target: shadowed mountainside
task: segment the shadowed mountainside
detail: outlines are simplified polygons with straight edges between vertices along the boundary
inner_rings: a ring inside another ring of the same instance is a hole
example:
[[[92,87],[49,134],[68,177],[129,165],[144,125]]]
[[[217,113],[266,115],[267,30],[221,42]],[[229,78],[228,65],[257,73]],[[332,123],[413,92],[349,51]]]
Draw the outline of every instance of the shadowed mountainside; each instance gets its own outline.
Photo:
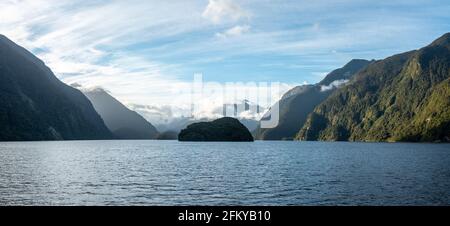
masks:
[[[14,43],[4,36],[0,35],[0,141],[70,140],[112,139],[112,135],[101,118],[94,109],[90,101],[79,91],[61,82],[44,63],[28,51]]]
[[[318,105],[326,99],[340,84],[344,83],[356,73],[370,64],[370,61],[356,59],[351,61],[342,68],[335,70],[329,74],[319,83],[315,85],[305,85],[296,87],[285,94],[279,102],[279,108],[280,112],[279,119],[279,124],[276,128],[268,129],[263,129],[258,126],[254,133],[256,139],[265,140],[292,140],[304,124],[308,116],[314,109]],[[264,120],[270,117],[270,112],[262,119]]]
[[[95,109],[103,119],[107,127],[112,131],[116,138],[121,139],[156,139],[158,136],[158,132],[155,127],[143,118],[142,116],[135,112],[130,110],[100,87],[95,89],[83,91],[84,93],[92,103]]]

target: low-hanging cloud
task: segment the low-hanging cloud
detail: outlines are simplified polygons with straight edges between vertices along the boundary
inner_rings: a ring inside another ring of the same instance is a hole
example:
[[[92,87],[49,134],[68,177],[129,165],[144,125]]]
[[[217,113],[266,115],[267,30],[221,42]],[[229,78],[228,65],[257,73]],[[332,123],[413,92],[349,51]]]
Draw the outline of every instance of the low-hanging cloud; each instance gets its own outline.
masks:
[[[334,81],[330,84],[326,86],[321,86],[321,92],[325,92],[333,89],[338,88],[344,85],[350,81],[348,80],[342,79],[344,80],[338,80]]]

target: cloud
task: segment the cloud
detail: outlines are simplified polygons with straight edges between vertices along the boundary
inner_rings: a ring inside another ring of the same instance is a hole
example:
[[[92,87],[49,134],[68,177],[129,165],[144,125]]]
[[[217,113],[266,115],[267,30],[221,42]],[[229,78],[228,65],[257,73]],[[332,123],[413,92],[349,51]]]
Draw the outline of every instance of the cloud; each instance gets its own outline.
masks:
[[[250,26],[246,25],[242,26],[237,25],[227,30],[222,33],[217,33],[216,36],[220,38],[227,38],[238,37],[250,31]]]
[[[239,20],[243,18],[248,18],[249,14],[238,5],[230,0],[210,0],[202,15],[205,18],[216,24],[223,22],[228,20],[234,22]]]
[[[142,105],[134,104],[128,104],[127,107],[139,113],[150,122],[155,125],[169,124],[180,118],[182,118],[186,115],[189,115],[189,109],[178,108],[174,106],[165,105],[161,106]]]
[[[278,84],[276,88],[271,86],[264,86],[269,84],[259,84],[259,85],[248,83],[229,83],[205,82],[197,89],[191,86],[177,87],[174,90],[175,92],[169,95],[173,99],[165,105],[148,105],[128,104],[130,108],[142,114],[149,121],[155,124],[171,123],[173,121],[181,118],[185,118],[204,119],[214,119],[223,117],[224,104],[232,108],[237,104],[238,118],[247,119],[260,119],[264,114],[263,110],[272,106],[275,102],[279,101],[283,94],[299,84],[288,84],[284,83]],[[244,103],[248,103],[249,106],[247,110]],[[266,92],[269,88],[272,92]],[[257,106],[259,106],[259,113]]]
[[[252,0],[241,1],[233,0],[188,1],[182,0],[161,1],[157,0],[140,1],[98,0],[94,1],[72,0],[0,0],[0,32],[34,53],[46,63],[60,79],[69,84],[78,83],[86,87],[100,86],[110,91],[116,98],[125,103],[160,106],[176,106],[188,110],[190,98],[180,92],[190,90],[193,73],[203,72],[211,81],[234,82],[242,78],[247,81],[278,81],[290,84],[305,82],[314,83],[321,79],[314,72],[330,71],[341,66],[353,58],[380,58],[422,46],[449,29],[448,22],[450,5],[434,1],[395,1],[387,3],[368,1],[287,1],[274,3],[270,1]],[[214,105],[205,98],[205,108]],[[228,41],[237,37],[240,41]],[[259,65],[266,65],[262,70]]]
[[[179,14],[180,9],[200,12],[204,6],[199,4],[187,4],[183,1],[175,1],[170,4],[163,4],[158,1],[146,2],[136,0],[124,1],[94,1],[87,3],[79,0],[65,1],[35,0],[22,0],[18,1],[0,1],[0,32],[34,53],[45,62],[60,79],[69,84],[74,83],[87,87],[101,86],[109,90],[122,101],[140,103],[157,102],[155,103],[167,102],[170,97],[164,98],[168,94],[167,87],[187,86],[189,82],[184,82],[171,73],[179,66],[169,62],[159,62],[149,55],[129,50],[129,46],[175,36],[202,28],[205,24],[200,14],[196,16]]]
[[[326,86],[321,86],[321,92],[329,91],[330,90],[341,87],[342,86],[349,82],[349,80],[338,80],[334,81],[330,84]]]

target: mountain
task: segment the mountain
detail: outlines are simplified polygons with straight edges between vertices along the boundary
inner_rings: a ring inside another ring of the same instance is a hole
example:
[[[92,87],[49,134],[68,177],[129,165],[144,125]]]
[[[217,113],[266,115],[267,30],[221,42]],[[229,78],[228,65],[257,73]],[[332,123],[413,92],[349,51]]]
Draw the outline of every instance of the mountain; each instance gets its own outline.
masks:
[[[159,106],[161,107],[154,106],[133,104],[127,105],[133,110],[137,112],[156,127],[158,131],[162,132],[167,131],[176,132],[178,133],[188,125],[194,123],[201,122],[205,122],[224,117],[226,110],[228,111],[228,116],[236,118],[251,131],[255,129],[258,125],[258,121],[265,110],[264,108],[247,100],[243,100],[233,104],[228,104],[212,107],[210,109],[195,117],[187,117],[193,114],[191,109],[184,109],[173,106]]]
[[[179,137],[179,141],[202,141],[221,142],[225,141],[240,142],[252,142],[253,138],[251,134],[247,128],[242,124],[237,119],[228,117],[223,117],[225,118],[218,119],[211,122],[207,122],[195,123],[190,125],[185,129],[180,132]]]
[[[143,118],[142,116],[135,112],[130,110],[104,90],[99,88],[88,90],[84,90],[83,92],[92,103],[95,109],[103,119],[107,127],[112,131],[116,138],[121,139],[156,139],[158,136],[158,132],[155,127]]]
[[[77,140],[110,139],[112,135],[87,98],[79,91],[61,82],[44,63],[31,53],[16,44],[4,36],[0,35],[0,141],[30,141],[53,140]]]
[[[259,125],[259,121],[255,119],[238,118],[238,119],[249,131],[253,131],[257,129]]]
[[[251,131],[253,131],[257,128],[259,124],[259,120],[266,109],[248,100],[243,100],[239,102],[232,104],[225,104],[221,107],[215,109],[214,112],[222,117],[232,117],[237,119],[246,127]]]
[[[334,92],[336,88],[345,83],[356,73],[371,63],[371,61],[355,59],[346,64],[345,66],[330,73],[320,83],[313,85],[305,85],[296,87],[286,93],[278,103],[279,105],[279,124],[277,127],[270,129],[263,129],[258,126],[254,133],[256,139],[265,140],[292,140],[304,124],[308,116],[314,109],[318,105],[326,99],[330,94]],[[261,119],[266,120],[271,117],[270,112]]]
[[[167,132],[160,133],[157,138],[159,140],[177,140],[178,138],[178,132],[172,131],[165,131]]]
[[[450,141],[450,33],[443,36],[428,46],[421,49],[400,54],[373,63],[356,75],[350,83],[336,92],[316,108],[298,134],[297,139],[304,140],[351,141],[387,141],[391,142],[400,141],[425,142],[444,141]]]

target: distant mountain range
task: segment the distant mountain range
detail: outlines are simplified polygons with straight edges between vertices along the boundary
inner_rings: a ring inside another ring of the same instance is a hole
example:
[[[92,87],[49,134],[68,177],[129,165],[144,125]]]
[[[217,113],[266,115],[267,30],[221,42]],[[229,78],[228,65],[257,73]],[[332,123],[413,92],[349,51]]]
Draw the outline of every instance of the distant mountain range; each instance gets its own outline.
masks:
[[[153,106],[132,104],[128,107],[140,114],[157,128],[158,131],[163,132],[168,131],[175,132],[179,132],[190,124],[194,123],[211,121],[225,116],[225,108],[232,114],[227,116],[236,118],[251,131],[255,130],[258,125],[258,121],[265,110],[266,109],[247,100],[242,100],[240,103],[228,104],[212,109],[210,113],[211,116],[198,118],[199,117],[183,116],[172,111],[182,111],[182,109],[173,108],[169,106],[159,107]],[[183,111],[185,116],[190,112]]]
[[[116,138],[121,139],[155,139],[159,136],[158,132],[154,126],[137,113],[129,109],[103,89],[101,88],[95,88],[93,89],[82,89],[83,92],[93,105],[96,111],[100,114],[106,125]]]
[[[449,32],[428,46],[421,49],[400,54],[373,63],[363,70],[355,75],[349,84],[336,91],[325,101],[316,107],[297,136],[298,140],[352,141],[406,141],[421,142],[450,141],[450,34]]]
[[[0,34],[0,141],[28,141],[51,140],[78,140],[101,139],[111,139],[113,136],[97,113],[89,100],[79,91],[61,82],[43,62],[23,48],[17,45],[4,36]]]

